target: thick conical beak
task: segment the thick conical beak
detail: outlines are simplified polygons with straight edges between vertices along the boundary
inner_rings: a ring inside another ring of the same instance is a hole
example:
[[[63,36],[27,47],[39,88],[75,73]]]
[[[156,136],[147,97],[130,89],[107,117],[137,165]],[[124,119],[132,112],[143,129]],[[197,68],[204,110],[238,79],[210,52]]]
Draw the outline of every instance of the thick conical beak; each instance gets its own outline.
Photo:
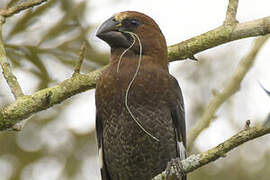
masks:
[[[96,36],[102,39],[103,35],[112,31],[118,31],[118,28],[120,23],[115,20],[114,21],[114,17],[111,17],[102,24],[97,31]]]
[[[127,37],[129,37],[123,33],[118,30],[122,27],[122,24],[114,19],[114,17],[111,17],[102,24],[98,29],[96,35],[99,38],[103,40],[107,43],[112,47],[129,47],[131,44]]]

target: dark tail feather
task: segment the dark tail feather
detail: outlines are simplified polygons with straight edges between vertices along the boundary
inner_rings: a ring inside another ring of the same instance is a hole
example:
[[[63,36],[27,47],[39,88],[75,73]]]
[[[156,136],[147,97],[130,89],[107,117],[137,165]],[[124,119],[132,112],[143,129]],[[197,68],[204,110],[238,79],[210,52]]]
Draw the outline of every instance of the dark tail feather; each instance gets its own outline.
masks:
[[[111,180],[111,179],[106,169],[103,167],[101,170],[101,179],[104,180]]]

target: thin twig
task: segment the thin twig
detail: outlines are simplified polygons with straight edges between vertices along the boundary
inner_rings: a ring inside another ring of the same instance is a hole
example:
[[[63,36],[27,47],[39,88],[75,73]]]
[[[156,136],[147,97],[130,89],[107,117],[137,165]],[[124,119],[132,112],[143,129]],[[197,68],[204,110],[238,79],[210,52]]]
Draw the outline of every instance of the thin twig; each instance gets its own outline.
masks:
[[[224,25],[233,25],[239,22],[236,20],[236,16],[238,7],[238,0],[229,0],[229,1],[226,14],[226,18],[224,22]]]
[[[2,24],[5,22],[4,17],[0,16],[0,63],[2,68],[2,72],[10,88],[12,93],[16,99],[21,96],[23,96],[23,93],[21,88],[18,82],[16,77],[13,74],[11,70],[11,68],[6,56],[6,52],[4,46],[2,38]]]
[[[259,82],[259,83],[261,87],[266,93],[269,97],[270,95],[270,91],[268,90]]]
[[[84,59],[86,48],[86,44],[87,43],[83,42],[82,46],[81,46],[79,55],[78,60],[74,68],[74,71],[73,76],[77,74],[80,74],[80,71],[82,63]]]
[[[7,9],[5,8],[0,11],[0,15],[4,17],[9,17],[17,13],[18,13],[23,10],[39,5],[43,3],[44,2],[49,1],[47,0],[29,0],[18,4],[13,7]]]
[[[269,35],[267,36],[261,37],[255,40],[253,47],[249,53],[248,52],[247,56],[242,59],[236,69],[234,74],[233,75],[230,79],[228,79],[227,83],[223,89],[220,93],[216,93],[210,102],[200,119],[197,120],[197,122],[191,131],[188,137],[188,149],[190,149],[193,143],[200,133],[210,125],[211,121],[215,115],[216,112],[221,105],[229,98],[240,89],[240,85],[243,79],[248,72],[251,68],[255,60],[256,60],[256,56],[259,51],[269,37]]]
[[[243,128],[247,129],[251,127],[250,126],[251,121],[249,120],[247,120],[245,124],[245,127]]]
[[[227,152],[228,152],[244,143],[254,139],[265,135],[270,133],[270,126],[264,126],[260,125],[260,126],[248,128],[241,131],[236,134],[227,140],[215,147],[205,152],[198,154],[189,156],[189,157],[184,160],[181,161],[181,162],[183,166],[183,172],[186,174],[195,170],[203,166],[204,165],[216,160],[220,158],[225,156]],[[160,174],[156,176],[153,180],[165,180],[166,178],[166,173],[165,171]],[[169,180],[175,180],[177,179],[173,173],[168,179]]]

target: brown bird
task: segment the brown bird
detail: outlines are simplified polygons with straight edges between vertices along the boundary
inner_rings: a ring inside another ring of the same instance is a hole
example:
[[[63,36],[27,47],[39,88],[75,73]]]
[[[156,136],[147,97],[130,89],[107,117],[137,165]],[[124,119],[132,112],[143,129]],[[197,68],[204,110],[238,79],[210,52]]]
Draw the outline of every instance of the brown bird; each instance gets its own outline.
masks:
[[[102,180],[149,180],[166,169],[168,162],[172,159],[177,158],[184,159],[186,156],[185,148],[186,144],[186,133],[184,109],[184,105],[181,90],[175,78],[169,74],[168,67],[167,47],[165,39],[160,29],[153,19],[142,13],[131,11],[127,11],[116,14],[101,25],[97,32],[97,37],[105,41],[111,48],[111,56],[109,65],[103,73],[97,83],[96,92],[96,129],[101,167]],[[186,179],[185,175],[182,180]]]

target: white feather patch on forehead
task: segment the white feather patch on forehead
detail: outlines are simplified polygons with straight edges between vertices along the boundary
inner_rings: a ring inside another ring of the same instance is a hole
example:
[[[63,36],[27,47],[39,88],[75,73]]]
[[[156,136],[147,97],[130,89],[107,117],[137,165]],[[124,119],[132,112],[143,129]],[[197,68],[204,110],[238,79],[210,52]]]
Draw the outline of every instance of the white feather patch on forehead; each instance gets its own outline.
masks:
[[[122,13],[118,13],[114,15],[115,20],[119,22],[120,22],[125,19],[128,15],[129,14],[125,13],[121,12]]]

